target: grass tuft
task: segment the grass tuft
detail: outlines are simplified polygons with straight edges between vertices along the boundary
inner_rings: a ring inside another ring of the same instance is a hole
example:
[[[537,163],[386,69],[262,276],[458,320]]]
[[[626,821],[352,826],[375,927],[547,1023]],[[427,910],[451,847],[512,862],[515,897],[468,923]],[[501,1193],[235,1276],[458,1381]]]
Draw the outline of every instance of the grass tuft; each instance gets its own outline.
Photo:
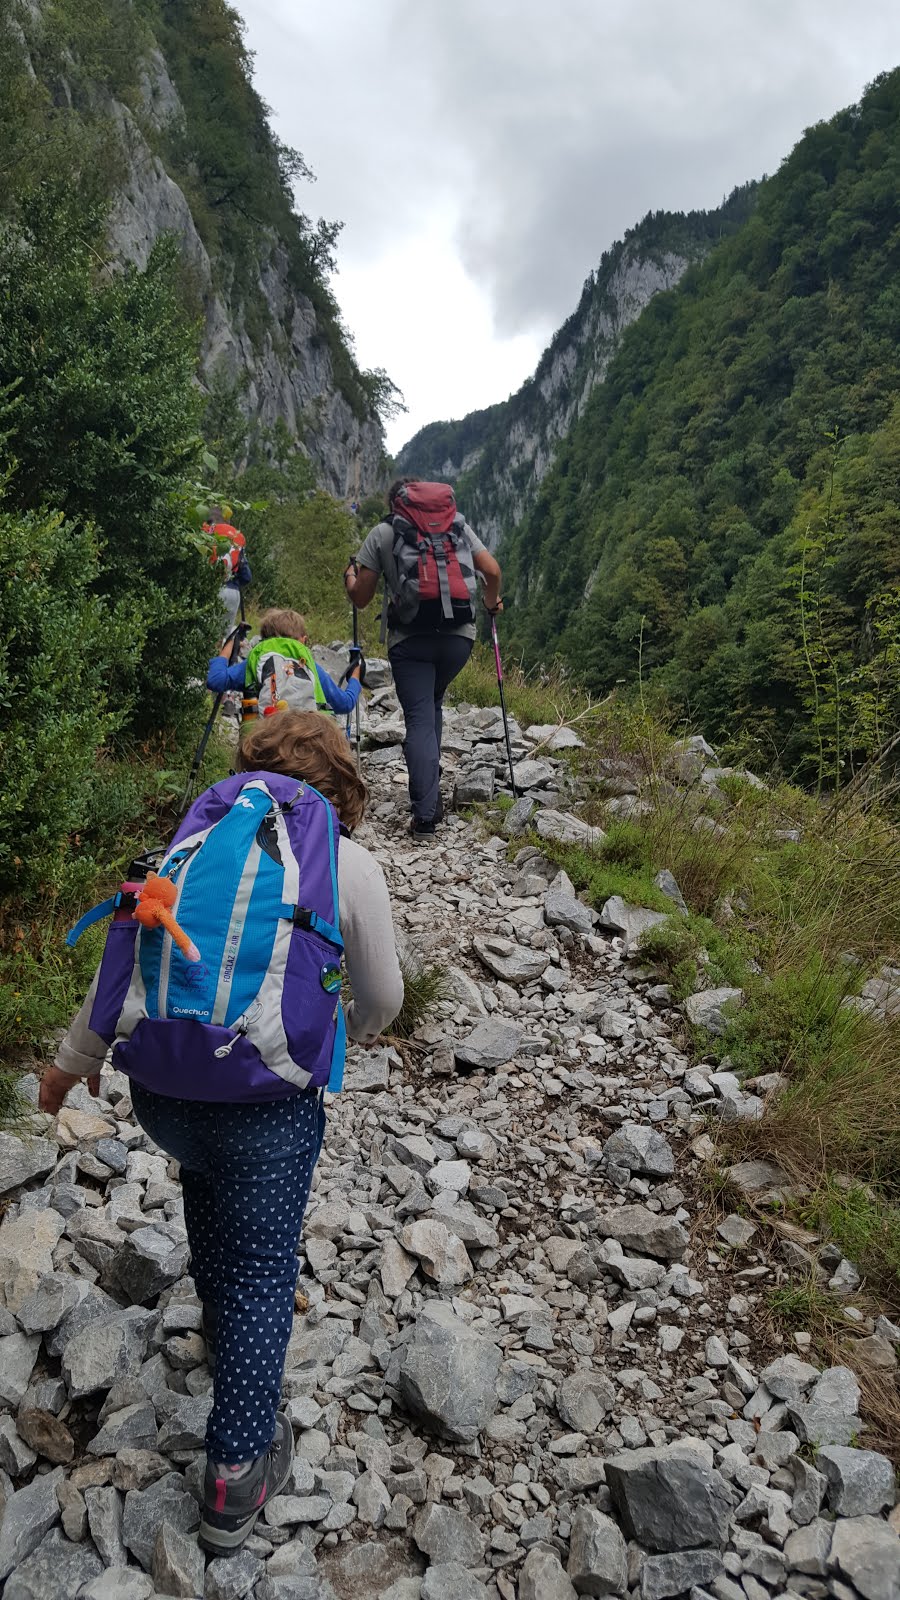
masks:
[[[437,1004],[447,996],[448,986],[446,971],[442,966],[428,962],[415,948],[406,948],[400,954],[400,963],[404,984],[404,999],[400,1012],[390,1028],[391,1035],[401,1040],[409,1039],[428,1019]]]

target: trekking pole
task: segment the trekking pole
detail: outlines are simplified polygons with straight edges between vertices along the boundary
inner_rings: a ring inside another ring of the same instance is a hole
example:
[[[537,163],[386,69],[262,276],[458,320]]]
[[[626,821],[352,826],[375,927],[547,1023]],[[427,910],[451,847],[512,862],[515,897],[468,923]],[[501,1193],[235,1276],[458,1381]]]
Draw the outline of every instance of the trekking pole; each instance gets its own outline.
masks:
[[[217,694],[202,734],[192,763],[182,801],[182,816],[186,813],[190,806],[196,781],[218,712],[227,691],[223,690]],[[234,664],[247,627],[246,622],[242,621],[233,632],[231,652],[228,663],[229,667]]]
[[[360,765],[360,720],[359,693],[354,707],[355,719],[355,748],[357,769]],[[354,604],[352,608],[353,616],[353,644],[355,653],[359,649],[358,611]]]
[[[491,612],[491,636],[494,650],[500,701],[513,798],[518,800],[518,792],[515,780],[508,720],[505,699],[502,667],[496,623],[496,615]]]

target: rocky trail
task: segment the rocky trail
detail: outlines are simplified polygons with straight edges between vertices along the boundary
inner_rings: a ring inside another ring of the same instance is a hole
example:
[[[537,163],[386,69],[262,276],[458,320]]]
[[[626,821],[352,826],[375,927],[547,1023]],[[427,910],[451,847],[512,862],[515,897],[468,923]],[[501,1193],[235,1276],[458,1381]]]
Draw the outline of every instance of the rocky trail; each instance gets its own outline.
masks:
[[[509,839],[532,813],[540,836],[578,838],[591,832],[572,812],[569,771],[552,752],[576,734],[514,730],[524,801],[505,817],[503,838],[454,813],[427,847],[408,839],[397,705],[389,685],[376,691],[366,713],[371,810],[360,836],[386,868],[402,941],[448,970],[448,993],[407,1044],[351,1051],[344,1093],[334,1102],[303,1236],[297,1313],[284,1387],[298,1449],[292,1478],[238,1556],[205,1562],[195,1539],[210,1385],[187,1255],[177,1174],[133,1123],[126,1079],[107,1072],[99,1103],[79,1085],[54,1128],[39,1118],[31,1136],[0,1135],[0,1442],[0,1581],[8,1600],[148,1600],[152,1594],[242,1600],[573,1600],[574,1595],[731,1600],[900,1600],[900,1516],[891,1461],[867,1447],[857,1379],[846,1366],[821,1371],[808,1360],[809,1336],[779,1343],[765,1316],[765,1295],[786,1267],[766,1227],[712,1207],[702,1185],[709,1115],[754,1116],[767,1089],[691,1063],[678,1042],[683,1021],[667,990],[631,960],[642,920],[658,914],[610,902],[599,921],[536,846],[509,857]],[[498,712],[459,707],[446,715],[445,790],[455,783],[459,804],[489,797],[506,761]],[[884,1370],[895,1364],[900,1329],[853,1309],[854,1268],[826,1249],[820,1255]],[[760,1163],[742,1163],[731,1179],[750,1196],[778,1178]],[[687,1002],[712,1025],[725,996],[713,992]],[[786,1237],[785,1250],[816,1248]]]

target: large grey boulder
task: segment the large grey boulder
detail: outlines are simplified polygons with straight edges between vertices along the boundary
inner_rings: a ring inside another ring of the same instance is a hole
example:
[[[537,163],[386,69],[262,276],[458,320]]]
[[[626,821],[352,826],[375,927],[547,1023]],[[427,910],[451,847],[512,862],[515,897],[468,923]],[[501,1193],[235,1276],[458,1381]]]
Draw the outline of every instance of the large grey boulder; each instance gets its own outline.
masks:
[[[603,830],[592,826],[572,813],[560,811],[550,808],[540,810],[536,819],[536,830],[541,837],[553,839],[566,843],[572,843],[589,848],[598,848],[605,838]]]
[[[556,1552],[537,1545],[530,1550],[519,1573],[518,1600],[576,1600],[576,1591],[561,1565]]]
[[[153,1313],[132,1306],[96,1325],[88,1325],[66,1343],[62,1358],[62,1370],[71,1398],[79,1398],[97,1391],[111,1388],[115,1380],[137,1373],[146,1353],[148,1337],[155,1320]]]
[[[59,1517],[58,1486],[64,1479],[63,1469],[60,1467],[45,1475],[39,1475],[27,1486],[13,1493],[6,1501],[0,1528],[0,1583],[34,1551]]]
[[[848,1446],[860,1431],[859,1415],[860,1389],[854,1373],[846,1366],[826,1369],[812,1387],[806,1400],[795,1403],[788,1402],[788,1416],[791,1426],[803,1443],[818,1447],[825,1445]]]
[[[629,1172],[657,1177],[671,1176],[674,1171],[674,1154],[667,1140],[651,1125],[628,1122],[623,1124],[612,1134],[603,1147],[604,1158],[611,1164],[626,1168]]]
[[[589,1369],[576,1371],[561,1382],[556,1395],[556,1407],[563,1422],[572,1430],[587,1435],[596,1432],[615,1405],[615,1388],[610,1379],[601,1373]]]
[[[585,936],[590,934],[597,919],[595,912],[577,898],[573,886],[566,873],[560,872],[550,885],[544,898],[544,917],[548,926],[561,926],[569,929],[572,933]]]
[[[108,1282],[131,1306],[147,1305],[183,1276],[188,1266],[189,1252],[186,1240],[175,1241],[159,1227],[146,1226],[126,1235],[108,1270]]]
[[[482,1581],[458,1562],[454,1561],[429,1567],[422,1581],[418,1600],[488,1600],[488,1593]],[[410,1580],[410,1594],[412,1598],[417,1580]],[[393,1586],[385,1600],[392,1600],[397,1586]],[[399,1592],[396,1600],[403,1600]]]
[[[744,992],[741,988],[723,986],[698,992],[688,997],[684,1003],[684,1011],[692,1025],[699,1027],[716,1036],[724,1034],[734,1013],[743,1002]]]
[[[670,1216],[653,1212],[643,1205],[634,1204],[620,1207],[597,1216],[595,1227],[596,1235],[602,1239],[616,1239],[625,1249],[666,1261],[682,1260],[690,1239],[683,1226]]]
[[[478,1022],[467,1038],[453,1046],[457,1064],[491,1071],[507,1064],[515,1055],[525,1036],[521,1028],[500,1018],[488,1017]]]
[[[627,1558],[625,1541],[619,1528],[610,1517],[590,1507],[580,1506],[572,1521],[568,1567],[568,1575],[577,1593],[589,1596],[615,1596],[623,1594],[627,1587]]]
[[[536,801],[528,796],[520,796],[505,815],[502,828],[503,835],[508,838],[516,837],[526,831],[536,809]]]
[[[103,1560],[89,1543],[72,1544],[60,1529],[54,1527],[27,1558],[19,1564],[9,1578],[3,1591],[4,1600],[68,1600],[82,1592],[83,1586],[98,1578],[103,1570]]]
[[[834,1526],[829,1562],[830,1570],[852,1583],[864,1600],[900,1600],[900,1536],[881,1519],[869,1516],[839,1519]]]
[[[598,919],[599,926],[623,937],[626,955],[637,951],[642,934],[668,921],[670,915],[630,904],[617,894],[607,899],[600,911]]]
[[[204,1596],[206,1600],[244,1600],[263,1575],[264,1569],[261,1559],[244,1549],[228,1557],[217,1557],[210,1562],[206,1569]]]
[[[400,1233],[400,1244],[403,1250],[420,1262],[424,1273],[442,1289],[457,1289],[474,1277],[474,1268],[462,1241],[441,1222],[435,1219],[419,1218],[405,1227]]]
[[[641,1567],[641,1600],[665,1600],[714,1583],[724,1572],[723,1558],[718,1551],[703,1548],[646,1556]]]
[[[31,1137],[24,1139],[7,1132],[0,1132],[0,1197],[24,1185],[34,1178],[48,1174],[58,1161],[59,1151],[55,1142],[41,1137]]]
[[[530,949],[501,936],[491,934],[473,939],[473,948],[485,967],[496,976],[506,982],[517,985],[530,983],[540,977],[548,965],[550,958],[548,952]]]
[[[23,1334],[16,1332],[0,1339],[0,1403],[15,1408],[21,1403],[27,1390],[40,1348],[40,1336]]]
[[[555,768],[549,761],[528,757],[514,764],[513,773],[516,787],[519,792],[547,787],[555,779]]]
[[[893,1465],[887,1457],[874,1451],[826,1444],[817,1451],[816,1468],[823,1473],[828,1481],[827,1498],[830,1509],[837,1515],[847,1517],[874,1515],[893,1506],[896,1499],[896,1483]]]
[[[434,1301],[426,1303],[416,1321],[412,1337],[402,1351],[399,1375],[399,1394],[412,1413],[448,1438],[466,1443],[474,1442],[494,1414],[498,1403],[497,1381],[502,1356],[498,1346],[475,1332],[446,1304]]]
[[[38,1209],[24,1210],[18,1217],[4,1219],[0,1227],[0,1303],[15,1314],[37,1289],[42,1279],[53,1272],[52,1253],[65,1229],[65,1220],[53,1207],[45,1206]]]
[[[144,1490],[133,1490],[126,1495],[123,1522],[123,1541],[145,1571],[150,1572],[158,1529],[164,1523],[181,1533],[192,1533],[199,1525],[199,1509],[196,1499],[185,1489],[185,1480],[180,1473],[170,1472]]]
[[[493,799],[495,780],[494,767],[479,766],[470,768],[460,773],[456,780],[453,793],[453,806],[457,809],[470,804],[486,803]]]
[[[195,1538],[190,1538],[164,1521],[158,1529],[152,1556],[152,1574],[157,1590],[161,1593],[189,1600],[202,1594],[204,1586],[205,1560]]]
[[[641,1448],[619,1454],[606,1462],[605,1473],[612,1500],[626,1533],[651,1552],[663,1553],[706,1546],[721,1548],[727,1541],[732,1503],[726,1480],[708,1461],[702,1449],[684,1440],[667,1446]]]
[[[465,1568],[479,1565],[484,1555],[484,1536],[475,1522],[463,1513],[438,1503],[429,1503],[417,1516],[412,1535],[417,1546],[434,1564],[457,1563]]]

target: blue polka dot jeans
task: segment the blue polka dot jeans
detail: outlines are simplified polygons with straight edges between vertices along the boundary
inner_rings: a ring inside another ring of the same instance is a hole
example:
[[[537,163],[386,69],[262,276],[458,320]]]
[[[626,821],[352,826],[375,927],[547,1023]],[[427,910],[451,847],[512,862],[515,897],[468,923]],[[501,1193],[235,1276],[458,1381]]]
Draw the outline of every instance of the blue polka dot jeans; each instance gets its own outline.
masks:
[[[230,1105],[181,1100],[158,1095],[132,1083],[135,1116],[153,1141],[180,1163],[192,1275],[201,1301],[215,1309],[217,1334],[214,1398],[205,1445],[212,1460],[233,1465],[265,1454],[273,1440],[287,1346],[292,1327],[297,1270],[297,1244],[326,1121],[321,1096],[315,1089],[275,1102]]]

